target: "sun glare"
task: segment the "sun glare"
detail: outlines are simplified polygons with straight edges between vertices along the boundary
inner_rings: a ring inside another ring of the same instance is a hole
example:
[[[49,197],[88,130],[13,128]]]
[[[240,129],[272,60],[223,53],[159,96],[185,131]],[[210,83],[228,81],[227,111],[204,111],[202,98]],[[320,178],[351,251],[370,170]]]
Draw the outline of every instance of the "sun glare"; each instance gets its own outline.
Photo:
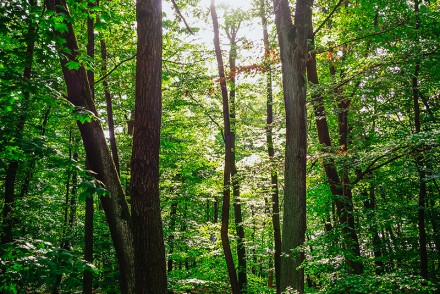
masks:
[[[218,6],[219,5],[225,5],[231,8],[235,9],[240,8],[244,10],[250,9],[252,7],[251,0],[215,0],[215,4]],[[209,6],[211,2],[210,0],[202,0],[201,3],[204,6]]]

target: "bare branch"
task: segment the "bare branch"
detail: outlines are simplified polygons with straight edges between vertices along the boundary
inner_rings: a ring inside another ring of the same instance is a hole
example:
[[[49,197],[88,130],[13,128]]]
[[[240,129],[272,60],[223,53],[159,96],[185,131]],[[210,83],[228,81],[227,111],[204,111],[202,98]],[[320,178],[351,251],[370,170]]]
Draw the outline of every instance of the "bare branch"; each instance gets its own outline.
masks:
[[[107,78],[110,74],[111,74],[120,66],[124,63],[133,59],[138,55],[136,54],[134,54],[134,55],[128,58],[123,60],[116,65],[106,74],[99,78],[96,82],[92,83],[92,81],[88,81],[92,84],[95,85]]]

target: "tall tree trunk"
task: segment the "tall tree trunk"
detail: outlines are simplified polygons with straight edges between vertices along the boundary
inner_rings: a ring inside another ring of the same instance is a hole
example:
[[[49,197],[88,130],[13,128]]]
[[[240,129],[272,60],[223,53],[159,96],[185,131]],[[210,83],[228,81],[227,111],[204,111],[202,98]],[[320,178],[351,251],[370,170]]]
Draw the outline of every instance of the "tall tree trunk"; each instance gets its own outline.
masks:
[[[159,161],[162,96],[161,86],[162,82],[162,7],[161,0],[137,0],[136,5],[137,33],[138,37],[137,48],[136,77],[136,90],[135,113],[131,166],[132,174],[131,180],[132,212],[135,260],[136,293],[167,293],[165,250],[160,207],[159,186]]]
[[[225,158],[224,169],[222,218],[221,233],[222,244],[228,271],[232,293],[236,294],[240,293],[240,289],[234,263],[228,234],[229,228],[230,193],[231,176],[230,178],[232,167],[232,139],[230,123],[229,108],[229,102],[224,69],[223,60],[220,47],[218,19],[215,7],[215,1],[211,0],[211,5],[210,5],[214,34],[214,43],[219,75],[219,80],[221,88],[223,109],[224,130],[225,152]]]
[[[375,212],[376,208],[376,201],[374,185],[370,184],[369,192],[365,189],[363,192],[365,198],[364,205],[366,212],[367,218],[369,218],[372,223],[370,233],[373,237],[372,238],[373,250],[375,269],[375,273],[380,276],[384,271],[384,265],[382,259],[383,253],[382,255],[382,250],[381,241],[378,232],[378,228],[377,228]]]
[[[283,233],[282,240],[282,253],[286,255],[281,260],[281,290],[284,291],[289,288],[304,293],[304,270],[299,267],[304,259],[304,253],[301,249],[297,251],[298,247],[304,244],[306,225],[306,165],[307,143],[306,116],[306,78],[307,30],[308,20],[311,16],[311,0],[296,0],[295,23],[292,24],[289,4],[288,0],[274,0],[275,19],[280,47],[286,120],[285,180],[284,193]]]
[[[247,286],[246,260],[245,237],[240,196],[240,186],[236,164],[236,113],[235,109],[236,101],[236,67],[237,49],[236,38],[240,23],[235,27],[230,27],[227,32],[230,43],[229,62],[231,71],[229,80],[230,84],[229,100],[230,102],[230,109],[229,113],[230,117],[231,139],[231,166],[232,164],[231,172],[232,186],[234,202],[233,206],[234,210],[235,221],[237,237],[238,281],[240,292],[245,294]]]
[[[107,117],[109,132],[109,138],[113,161],[114,161],[116,169],[120,175],[120,167],[118,154],[116,141],[115,134],[115,130],[113,113],[112,98],[110,93],[108,81],[106,77],[103,81],[104,92],[106,103]],[[102,65],[102,73],[104,76],[107,72],[107,53],[105,40],[101,38],[100,42],[101,48],[101,56],[103,64]]]
[[[121,293],[134,293],[134,262],[133,239],[131,228],[131,220],[128,206],[125,199],[125,195],[116,170],[101,126],[98,119],[92,118],[91,122],[78,123],[87,157],[89,160],[90,168],[96,173],[95,177],[104,184],[110,195],[100,197],[110,230],[118,261],[120,273],[120,285]],[[57,49],[67,89],[67,98],[75,107],[77,112],[83,113],[85,109],[97,118],[97,114],[85,68],[81,63],[77,70],[67,68],[68,62],[77,62],[78,46],[72,23],[66,20],[71,19],[65,0],[45,0],[46,6],[57,15],[63,15],[64,24],[67,28],[66,32],[55,31],[59,38],[65,40],[64,44],[57,43]]]
[[[64,223],[62,235],[62,240],[60,246],[63,249],[67,251],[71,251],[72,247],[71,238],[73,231],[76,214],[76,205],[77,177],[77,170],[69,167],[67,172],[66,187],[64,210]],[[69,136],[69,160],[72,161],[72,160],[77,161],[78,159],[78,152],[72,153],[74,142],[72,129],[70,129]],[[57,274],[54,285],[52,288],[52,293],[56,294],[60,293],[59,288],[61,284],[63,274]],[[58,265],[63,267],[67,264],[61,258]]]
[[[274,245],[275,249],[274,256],[275,281],[276,285],[276,293],[281,294],[280,281],[281,249],[281,237],[279,209],[278,184],[278,178],[277,167],[274,160],[274,150],[272,128],[273,130],[273,101],[272,78],[272,71],[270,57],[270,51],[271,51],[268,33],[266,13],[266,0],[260,0],[260,12],[262,21],[263,33],[263,39],[265,50],[265,59],[266,81],[267,109],[266,132],[266,137],[268,153],[270,161],[271,183],[270,189],[272,206],[272,219],[274,239]]]
[[[92,263],[93,261],[93,228],[94,206],[93,195],[88,195],[85,202],[85,225],[84,232],[85,236],[84,241],[84,257],[87,262]],[[87,48],[87,53],[90,59],[93,60],[93,64],[95,65],[95,59],[94,61],[95,51],[94,24],[94,20],[90,17],[88,17],[87,20],[88,41]],[[83,273],[83,294],[92,294],[93,273],[89,270],[85,269]],[[91,92],[93,100],[95,96],[94,81],[95,79],[93,70],[88,70],[87,73]],[[92,2],[88,2],[88,6],[90,10],[96,5]],[[86,166],[88,167],[90,161],[86,159]]]
[[[8,243],[13,241],[13,235],[12,231],[13,227],[13,208],[15,200],[15,185],[19,163],[17,160],[11,160],[6,170],[5,185],[5,192],[3,214],[2,232],[0,244]],[[23,76],[24,83],[30,83],[35,44],[37,29],[34,23],[32,22],[28,30],[26,40],[27,40],[25,66]],[[22,137],[30,101],[30,93],[26,87],[23,91],[23,98],[19,112],[15,128],[17,141],[20,141]],[[32,8],[36,6],[36,0],[29,0],[29,4]]]
[[[425,223],[425,206],[427,192],[426,191],[426,174],[424,170],[424,158],[420,155],[416,155],[416,163],[419,175],[418,221],[419,241],[420,269],[421,276],[425,279],[428,279],[428,266],[427,241]],[[416,62],[412,82],[413,101],[414,109],[414,119],[415,133],[421,133],[420,111],[419,100],[420,100],[419,81],[420,62]],[[416,31],[418,31],[420,27],[419,6],[419,0],[414,0],[414,8],[416,16]]]
[[[360,256],[360,248],[358,239],[354,224],[352,197],[352,193],[348,181],[347,173],[344,173],[342,182],[339,176],[335,163],[331,158],[324,158],[324,169],[327,176],[331,192],[333,196],[339,221],[342,226],[345,241],[347,248],[355,259]],[[329,152],[332,144],[331,142],[324,104],[323,96],[319,93],[313,96],[313,106],[319,141],[322,146],[322,152]],[[308,38],[311,45],[311,49],[307,63],[307,75],[309,82],[315,85],[319,84],[316,62],[316,54],[313,49],[314,43],[314,36],[311,16],[308,17]],[[360,261],[349,258],[347,261],[350,273],[361,274],[363,271],[363,266]],[[346,113],[340,117],[340,123],[341,131],[344,131],[346,127],[345,118]],[[346,141],[346,134],[341,140]]]

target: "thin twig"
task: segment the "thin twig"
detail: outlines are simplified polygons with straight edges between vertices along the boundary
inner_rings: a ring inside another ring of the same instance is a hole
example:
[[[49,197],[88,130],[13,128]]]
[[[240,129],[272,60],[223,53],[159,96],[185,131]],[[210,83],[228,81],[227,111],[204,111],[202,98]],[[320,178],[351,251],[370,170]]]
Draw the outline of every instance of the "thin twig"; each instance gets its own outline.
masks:
[[[138,55],[136,54],[134,54],[134,55],[128,58],[123,60],[120,62],[115,66],[106,74],[99,78],[93,85],[95,85],[102,81],[106,78],[112,73],[120,66],[124,63],[133,59]]]

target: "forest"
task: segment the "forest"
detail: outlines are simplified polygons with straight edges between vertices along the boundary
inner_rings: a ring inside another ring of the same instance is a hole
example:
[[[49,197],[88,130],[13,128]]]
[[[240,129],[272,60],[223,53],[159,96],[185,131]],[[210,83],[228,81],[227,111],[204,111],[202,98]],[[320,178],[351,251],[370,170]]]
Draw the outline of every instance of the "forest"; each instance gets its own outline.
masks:
[[[440,0],[431,0],[127,0],[1,0],[0,5],[0,281],[0,293],[406,293],[440,293]]]

